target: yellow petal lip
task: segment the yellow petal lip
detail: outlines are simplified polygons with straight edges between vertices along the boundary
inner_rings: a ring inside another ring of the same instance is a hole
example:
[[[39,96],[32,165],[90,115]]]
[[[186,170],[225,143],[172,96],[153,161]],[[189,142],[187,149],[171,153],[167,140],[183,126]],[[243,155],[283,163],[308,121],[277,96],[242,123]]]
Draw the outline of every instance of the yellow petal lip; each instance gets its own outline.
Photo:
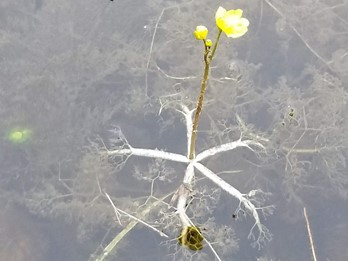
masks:
[[[197,40],[202,40],[206,39],[208,32],[208,31],[207,27],[203,26],[204,25],[199,25],[198,27],[197,25],[195,32],[194,30],[194,35]]]
[[[246,18],[242,17],[243,13],[243,10],[239,9],[226,11],[223,7],[219,7],[217,11],[215,16],[217,27],[225,33],[228,37],[237,38],[243,36],[248,30],[249,22]]]
[[[234,19],[238,19],[242,17],[243,11],[244,10],[238,9],[234,10],[230,10],[225,13],[225,15]]]

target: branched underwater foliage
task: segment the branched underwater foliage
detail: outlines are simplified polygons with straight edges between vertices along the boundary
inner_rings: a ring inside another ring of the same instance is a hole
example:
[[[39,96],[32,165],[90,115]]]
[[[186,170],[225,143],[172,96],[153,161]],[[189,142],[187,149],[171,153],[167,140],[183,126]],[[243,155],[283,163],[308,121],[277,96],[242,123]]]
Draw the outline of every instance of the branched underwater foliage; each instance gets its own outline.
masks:
[[[279,238],[279,228],[271,228],[277,237],[261,255],[263,260],[284,260],[294,250],[288,240],[307,238],[291,229],[288,223],[303,223],[302,207],[307,207],[313,221],[321,217],[334,225],[326,230],[344,231],[346,221],[336,222],[331,214],[344,209],[338,202],[348,197],[347,152],[348,140],[347,99],[348,59],[347,40],[347,1],[297,1],[274,0],[239,2],[251,23],[247,36],[232,41],[221,41],[227,34],[237,36],[245,31],[246,21],[239,23],[239,30],[222,32],[218,50],[209,62],[216,40],[209,41],[210,34],[204,26],[198,26],[195,37],[187,37],[198,21],[204,21],[209,29],[216,21],[209,22],[210,13],[218,7],[211,1],[186,0],[168,1],[73,1],[63,0],[59,1],[5,1],[1,8],[3,25],[0,43],[2,73],[0,93],[1,136],[0,163],[0,194],[6,201],[17,204],[35,215],[50,221],[72,223],[78,239],[70,244],[87,246],[86,255],[98,248],[91,260],[97,259],[99,253],[109,253],[107,260],[122,260],[122,255],[140,258],[144,250],[134,253],[138,246],[147,245],[142,235],[153,238],[151,255],[159,258],[169,253],[175,259],[212,260],[213,250],[224,260],[229,260],[231,255],[246,254],[254,256],[253,252],[236,251],[238,247],[250,249],[249,242],[243,243],[251,227],[257,243],[261,226],[255,223],[254,212],[245,208],[254,206],[262,224],[267,224],[264,217],[272,213],[273,208],[267,207],[269,191],[275,196],[269,200],[277,206],[277,215],[269,219],[273,226],[285,221]],[[324,258],[341,260],[345,255],[344,237],[323,232],[324,226],[313,230],[314,240],[318,231],[329,236],[320,238],[321,252],[336,252]],[[196,100],[201,73],[198,69],[208,61],[210,67],[208,80],[197,132],[192,131]],[[219,9],[219,30],[239,20],[240,11],[229,12]],[[197,252],[190,249],[191,239],[195,239],[203,248]],[[193,133],[198,134],[194,150],[190,149]],[[110,140],[107,131],[114,122],[123,128],[112,127]],[[138,223],[142,230],[128,234]],[[188,199],[178,207],[180,195]],[[203,53],[195,44],[203,42]],[[184,214],[191,220],[190,226],[183,225],[187,220]],[[322,209],[315,213],[312,208],[319,205]],[[232,19],[223,20],[226,14],[232,14]],[[103,139],[92,139],[97,132]],[[138,148],[157,148],[152,151]]]
[[[264,146],[259,140],[257,135],[250,139],[245,137],[242,129],[239,139],[215,146],[196,154],[196,139],[198,131],[198,125],[203,106],[203,102],[207,86],[210,69],[210,65],[214,58],[221,35],[225,33],[227,37],[238,38],[244,35],[248,30],[249,21],[241,16],[244,12],[240,9],[228,11],[219,6],[215,16],[218,33],[215,42],[207,38],[208,30],[204,25],[197,26],[194,36],[204,44],[204,53],[203,58],[205,65],[199,98],[195,109],[191,109],[183,104],[179,104],[177,111],[182,114],[186,126],[187,148],[187,155],[183,155],[167,152],[163,150],[135,148],[130,144],[119,129],[113,130],[115,137],[111,142],[111,147],[104,146],[104,151],[100,150],[102,154],[107,156],[116,163],[116,168],[122,168],[130,157],[143,157],[159,159],[163,161],[170,161],[184,163],[186,167],[182,182],[174,192],[168,206],[174,214],[164,213],[164,220],[169,216],[171,225],[177,225],[177,219],[181,224],[180,234],[177,238],[179,245],[185,246],[192,251],[201,251],[205,243],[209,247],[216,259],[221,260],[217,251],[221,251],[219,244],[211,243],[211,237],[202,230],[204,224],[199,224],[200,209],[190,212],[190,204],[194,199],[195,192],[202,193],[196,186],[196,172],[200,173],[205,179],[210,181],[217,187],[239,201],[233,216],[238,219],[240,215],[250,216],[254,220],[254,224],[251,229],[248,238],[253,240],[253,245],[259,248],[272,238],[271,233],[262,223],[260,214],[271,214],[273,206],[263,206],[267,194],[258,189],[243,194],[236,188],[229,184],[202,163],[207,159],[216,155],[240,148],[248,149],[252,151],[256,148],[264,150]],[[156,198],[153,190],[155,181],[161,177],[160,173],[151,182],[151,194],[144,204],[149,212],[155,206],[148,205],[150,198]],[[103,260],[115,246],[114,239],[110,248],[110,243],[103,252],[96,260]],[[205,215],[213,210],[210,204],[205,205],[203,200],[207,195],[200,197],[200,207],[206,208]],[[115,206],[110,197],[106,194],[114,208],[116,214],[123,212]],[[146,217],[143,214],[133,220],[139,222]],[[217,200],[214,195],[212,204],[216,204]],[[135,176],[140,177],[139,170]],[[158,203],[164,200],[157,198]],[[222,237],[215,240],[223,240]],[[211,230],[209,233],[215,234]]]

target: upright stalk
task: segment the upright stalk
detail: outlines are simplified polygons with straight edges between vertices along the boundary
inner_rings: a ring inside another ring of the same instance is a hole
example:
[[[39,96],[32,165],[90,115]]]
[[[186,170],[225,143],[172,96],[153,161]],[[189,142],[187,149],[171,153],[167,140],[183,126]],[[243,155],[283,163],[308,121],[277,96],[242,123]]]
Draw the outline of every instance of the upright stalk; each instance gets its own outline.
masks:
[[[212,51],[211,53],[210,47],[207,46],[205,40],[203,41],[205,46],[204,58],[205,66],[201,87],[200,94],[198,100],[194,118],[192,132],[190,146],[189,158],[190,160],[194,159],[195,155],[195,146],[197,134],[198,125],[199,119],[203,106],[203,102],[208,80],[209,73],[210,67],[210,63],[212,60],[214,56],[220,37],[222,30],[221,32],[220,28]]]

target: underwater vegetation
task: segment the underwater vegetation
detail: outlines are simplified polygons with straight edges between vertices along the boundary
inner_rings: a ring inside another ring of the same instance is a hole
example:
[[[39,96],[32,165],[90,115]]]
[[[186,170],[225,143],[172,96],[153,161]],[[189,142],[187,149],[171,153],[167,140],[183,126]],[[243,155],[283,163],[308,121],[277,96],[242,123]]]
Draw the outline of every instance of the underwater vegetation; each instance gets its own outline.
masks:
[[[76,240],[68,243],[78,249],[83,245],[90,259],[123,260],[219,260],[309,260],[312,256],[303,210],[306,208],[318,260],[344,260],[346,250],[342,244],[347,238],[340,232],[346,227],[348,214],[345,207],[348,193],[347,154],[348,141],[347,104],[348,57],[347,40],[348,23],[345,18],[348,8],[346,1],[312,1],[300,0],[290,3],[281,0],[239,1],[217,4],[210,1],[89,1],[44,1],[5,1],[1,3],[0,64],[1,68],[0,109],[0,195],[6,204],[18,206],[33,217],[51,222],[63,222],[76,228]],[[22,241],[28,246],[35,241],[25,236]]]

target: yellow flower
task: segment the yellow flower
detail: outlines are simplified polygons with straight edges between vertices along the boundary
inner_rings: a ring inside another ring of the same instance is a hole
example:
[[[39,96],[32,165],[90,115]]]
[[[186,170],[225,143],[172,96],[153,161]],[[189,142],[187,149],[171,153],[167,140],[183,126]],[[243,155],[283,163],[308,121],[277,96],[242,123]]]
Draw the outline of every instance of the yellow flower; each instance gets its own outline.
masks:
[[[207,27],[203,26],[204,25],[199,25],[198,27],[197,25],[195,32],[194,30],[194,35],[197,40],[201,40],[206,39],[208,32],[208,31]]]
[[[243,36],[248,30],[249,22],[246,18],[242,17],[243,12],[241,9],[231,10],[225,11],[227,10],[220,6],[217,11],[215,16],[216,22],[218,28],[225,32],[228,37],[237,38]]]

